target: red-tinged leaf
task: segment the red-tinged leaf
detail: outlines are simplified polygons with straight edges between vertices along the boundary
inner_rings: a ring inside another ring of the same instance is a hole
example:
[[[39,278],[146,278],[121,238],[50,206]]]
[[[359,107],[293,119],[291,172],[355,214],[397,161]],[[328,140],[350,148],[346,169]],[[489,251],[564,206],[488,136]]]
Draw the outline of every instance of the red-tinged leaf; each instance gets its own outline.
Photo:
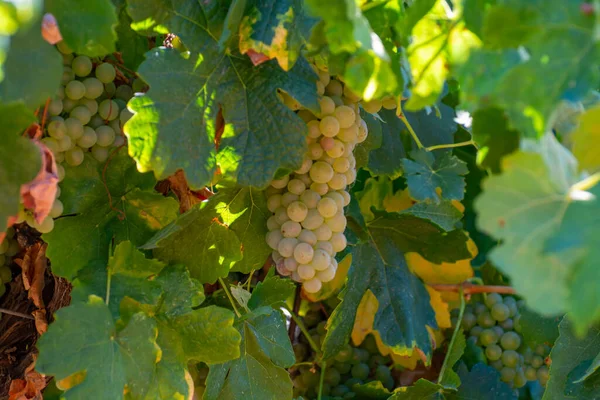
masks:
[[[58,181],[59,181],[56,163],[52,153],[43,143],[36,142],[42,153],[42,168],[34,180],[21,186],[21,195],[25,208],[32,210],[36,220],[39,224],[47,217],[52,207],[54,201],[56,197]]]
[[[259,53],[251,49],[246,53],[252,62],[255,66],[259,65],[269,60],[271,59],[263,53]]]

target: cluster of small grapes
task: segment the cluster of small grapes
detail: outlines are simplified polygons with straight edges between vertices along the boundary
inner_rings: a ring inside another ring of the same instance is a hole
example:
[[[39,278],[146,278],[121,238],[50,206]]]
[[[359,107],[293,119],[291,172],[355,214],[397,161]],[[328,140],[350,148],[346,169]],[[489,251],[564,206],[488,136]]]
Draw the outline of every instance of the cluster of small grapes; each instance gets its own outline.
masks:
[[[126,106],[127,101],[134,95],[134,91],[142,91],[144,82],[136,78],[131,85],[121,80],[117,80],[117,71],[112,64],[80,55],[76,55],[61,41],[57,46],[63,57],[63,69],[62,84],[57,94],[49,103],[47,108],[48,120],[47,127],[41,140],[53,154],[57,163],[59,182],[64,179],[65,169],[62,164],[66,162],[69,166],[76,167],[82,163],[86,152],[100,162],[106,162],[112,147],[119,147],[126,143],[122,127],[132,116]],[[63,213],[63,205],[59,199],[60,187],[49,216],[40,223],[36,222],[31,214],[21,206],[17,223],[24,221],[41,233],[51,232],[54,226],[54,220]]]
[[[502,296],[496,293],[486,295],[483,302],[476,302],[466,307],[462,322],[462,326],[469,340],[483,348],[489,364],[500,372],[501,380],[513,388],[521,388],[529,381],[539,381],[543,387],[548,380],[548,368],[545,364],[545,359],[551,350],[548,346],[540,345],[533,350],[524,344],[521,336],[520,315],[519,309],[524,304],[511,296]],[[456,322],[456,310],[453,310],[453,322]]]
[[[345,399],[360,398],[352,387],[373,381],[379,381],[389,390],[393,390],[395,386],[391,368],[391,360],[388,356],[384,356],[379,352],[374,338],[370,334],[358,348],[349,344],[334,357],[334,362],[327,364],[324,375],[323,395],[331,399]],[[297,375],[293,378],[294,388],[294,397],[302,396],[308,399],[317,399],[321,371],[317,366],[301,365],[291,373]],[[312,303],[304,319],[304,323],[310,329],[311,339],[320,346],[326,335],[325,327],[326,321],[321,321],[321,314],[318,310],[320,303]],[[314,355],[310,351],[310,347],[306,338],[300,335],[299,342],[293,346],[298,362],[314,360]]]
[[[335,254],[345,249],[347,242],[344,233],[347,223],[343,208],[349,204],[350,197],[345,188],[356,180],[356,163],[353,153],[355,146],[367,139],[368,129],[359,112],[359,98],[338,80],[331,78],[328,72],[317,70],[320,79],[317,84],[320,97],[320,112],[317,117],[303,107],[286,93],[282,93],[284,103],[297,112],[308,125],[308,149],[301,167],[292,174],[273,181],[267,191],[269,210],[274,214],[267,221],[269,232],[266,237],[266,242],[273,250],[272,256],[281,275],[291,276],[293,280],[303,283],[304,290],[309,293],[317,293],[321,288],[323,283],[333,279],[337,269]]]
[[[15,237],[15,232],[13,228],[8,228],[5,239],[0,244],[0,297],[4,294],[6,290],[5,284],[9,283],[12,279],[12,273],[10,267],[13,258],[20,250],[19,244]]]

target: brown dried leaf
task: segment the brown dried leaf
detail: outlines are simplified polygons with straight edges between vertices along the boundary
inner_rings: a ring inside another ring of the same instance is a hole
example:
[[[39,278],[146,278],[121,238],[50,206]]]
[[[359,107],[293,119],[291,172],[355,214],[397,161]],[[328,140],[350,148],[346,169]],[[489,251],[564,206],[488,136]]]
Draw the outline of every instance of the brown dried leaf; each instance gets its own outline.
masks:
[[[248,50],[246,54],[247,54],[254,66],[256,66],[270,60],[270,58],[266,55],[262,53],[259,53],[251,49],[249,50]]]
[[[46,315],[46,310],[44,309],[39,309],[32,312],[33,317],[34,315],[36,329],[39,335],[43,335],[47,330],[48,327],[48,323]]]
[[[40,223],[47,217],[50,212],[56,196],[58,181],[58,175],[56,163],[52,153],[43,143],[35,142],[39,147],[42,152],[42,168],[34,180],[21,186],[21,195],[25,208],[33,210],[34,216],[37,222]]]
[[[45,254],[48,244],[39,242],[27,249],[22,261],[18,262],[22,270],[23,285],[28,292],[28,297],[31,299],[38,309],[44,309],[44,304],[42,294],[44,287],[44,282],[47,265],[47,260]]]
[[[46,387],[46,380],[44,376],[33,370],[34,363],[32,364],[25,373],[24,379],[16,379],[12,381],[9,390],[9,400],[43,400],[42,390]]]
[[[43,18],[42,25],[41,30],[42,28],[42,36],[49,44],[54,45],[59,42],[63,40],[62,36],[59,29],[57,21],[53,15],[49,13],[46,13]]]

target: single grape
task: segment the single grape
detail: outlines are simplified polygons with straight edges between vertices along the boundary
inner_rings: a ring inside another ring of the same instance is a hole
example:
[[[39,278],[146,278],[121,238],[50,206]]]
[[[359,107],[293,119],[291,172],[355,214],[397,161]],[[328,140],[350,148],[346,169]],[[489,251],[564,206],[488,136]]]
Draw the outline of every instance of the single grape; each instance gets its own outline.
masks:
[[[298,179],[294,179],[290,180],[287,186],[288,191],[293,194],[299,196],[306,190],[306,186],[305,183]]]
[[[390,96],[388,97],[387,97],[382,100],[382,104],[383,108],[390,110],[396,109],[397,107],[397,102],[395,98],[391,96]]]
[[[540,384],[545,385],[549,378],[549,371],[548,367],[544,365],[545,366],[541,366],[537,371],[537,378],[540,382]]]
[[[321,161],[316,161],[312,166],[309,173],[311,178],[317,183],[326,183],[332,179],[334,175],[334,171],[331,165],[325,162]]]
[[[321,114],[322,116],[326,116],[330,115],[334,113],[336,107],[334,102],[331,98],[327,96],[323,96],[318,100],[320,107]]]
[[[330,96],[339,96],[341,97],[343,93],[343,88],[342,84],[338,81],[334,79],[330,79],[329,85],[328,83],[325,88],[325,93]]]
[[[505,366],[513,368],[517,366],[520,360],[519,354],[516,351],[512,350],[505,350],[502,354],[501,358],[503,363]]]
[[[298,243],[294,249],[293,253],[294,257],[299,264],[309,264],[312,260],[314,255],[314,251],[311,245],[307,243]],[[307,278],[302,279],[310,279],[314,275],[314,271],[311,277]],[[314,270],[311,264],[310,268]]]
[[[280,207],[282,206],[281,202],[282,198],[281,194],[277,194],[270,196],[267,200],[267,208],[273,213]]]
[[[511,331],[507,332],[505,332],[500,339],[500,343],[502,347],[506,350],[516,350],[520,347],[521,343],[521,339],[519,335],[515,332]]]
[[[387,366],[383,365],[380,365],[376,367],[374,375],[376,379],[383,382],[390,378],[392,376],[390,370]]]
[[[329,241],[318,241],[316,244],[316,248],[318,249],[322,249],[327,252],[330,256],[333,256],[335,254],[332,243]]]
[[[115,97],[122,100],[126,102],[130,100],[133,96],[133,91],[131,87],[127,85],[121,85],[116,88]]]
[[[293,258],[289,257],[291,258],[285,258],[284,260],[283,258],[285,270],[286,269],[291,272],[297,271],[298,265],[297,261]]]
[[[341,375],[339,371],[336,370],[338,369],[332,368],[327,368],[325,371],[324,377],[324,381],[327,383],[332,386],[336,386],[340,383],[341,379]]]
[[[96,76],[101,82],[106,84],[111,82],[115,79],[116,75],[116,71],[112,64],[106,63],[102,63],[96,67],[95,74]]]
[[[279,242],[277,250],[283,257],[292,257],[295,248],[299,241],[295,238],[284,238],[279,241]]]
[[[271,186],[277,189],[282,189],[286,187],[288,183],[290,178],[289,175],[286,175],[280,179],[276,180],[274,180],[271,182]]]
[[[57,173],[59,181],[59,182],[63,180],[65,176],[65,170],[63,166],[59,164],[57,166]]]
[[[91,151],[92,155],[97,161],[101,162],[105,162],[108,158],[109,152],[108,153],[108,148],[97,145],[94,145]]]
[[[320,183],[314,182],[310,185],[310,189],[316,192],[320,195],[322,196],[328,193],[329,189],[329,186],[325,183]]]
[[[72,82],[75,78],[75,76],[71,68],[64,68],[63,71],[63,73],[61,77],[61,84],[63,85],[67,85],[71,80]]]
[[[463,314],[462,326],[465,331],[468,331],[472,329],[475,325],[477,321],[477,317],[472,313],[469,313],[465,312],[464,316]]]
[[[53,218],[49,217],[47,217],[40,223],[35,223],[33,227],[41,233],[44,234],[51,232],[54,228],[54,222]]]
[[[480,326],[484,328],[489,328],[495,325],[496,321],[492,318],[491,314],[487,311],[486,311],[478,315],[477,321]]]
[[[63,118],[59,117],[54,117],[50,122],[47,127],[48,133],[51,137],[58,140],[65,136],[67,132],[67,129]]]
[[[334,173],[334,175],[330,181],[328,182],[328,186],[333,190],[344,190],[348,183],[348,179],[345,174]],[[351,171],[347,171],[346,173],[350,172]]]
[[[319,128],[323,136],[328,137],[333,137],[337,135],[340,130],[340,125],[338,119],[333,116],[326,116],[320,121]]]
[[[300,201],[302,201],[309,209],[312,208],[316,208],[318,204],[321,199],[321,197],[318,193],[314,191],[309,189],[310,190],[305,190],[300,196]]]
[[[531,365],[535,368],[539,368],[544,364],[544,360],[542,357],[538,355],[534,355],[531,361]]]
[[[503,300],[501,295],[497,293],[488,293],[484,300],[486,306],[491,309],[494,305],[498,303],[502,303]]]
[[[495,320],[500,322],[504,321],[509,318],[510,311],[508,306],[500,302],[493,304],[490,311],[491,315]]]
[[[310,230],[314,230],[324,223],[324,219],[316,209],[307,209],[306,215],[302,223],[303,228]]]
[[[334,264],[330,264],[327,269],[323,270],[324,271],[319,271],[316,273],[316,277],[322,282],[326,283],[331,281],[335,278],[336,272],[336,268],[332,265]]]
[[[51,137],[46,137],[41,140],[42,143],[55,155],[59,153],[60,149],[59,144],[57,140]]]
[[[337,214],[330,218],[325,219],[325,223],[330,227],[333,232],[340,233],[344,232],[345,229],[347,224],[347,220],[343,213],[342,212],[338,212]]]
[[[341,140],[346,143],[353,143],[357,141],[359,133],[359,129],[358,125],[354,124],[347,128],[341,128],[337,135],[336,136],[337,139]]]
[[[64,210],[64,206],[62,202],[58,199],[55,199],[54,201],[49,215],[53,218],[57,218],[62,214]]]
[[[74,142],[72,140],[70,136],[66,135],[58,139],[59,148],[61,152],[64,152],[70,149],[74,146]]]
[[[333,164],[333,168],[335,172],[340,173],[344,173],[350,169],[350,163],[347,157],[340,157],[335,160]]]
[[[338,207],[335,200],[330,197],[323,197],[318,203],[317,208],[320,214],[325,218],[331,218],[336,215],[338,211]]]
[[[508,331],[513,330],[514,326],[513,319],[509,318],[506,319],[499,324],[503,329]]]
[[[340,232],[338,232],[333,234],[331,239],[330,240],[331,246],[332,244],[333,251],[337,253],[342,251],[346,248],[347,244],[347,242],[346,238],[344,234]]]
[[[103,119],[107,121],[111,121],[115,119],[119,116],[119,112],[120,112],[118,104],[114,101],[109,99],[105,99],[99,104],[98,113]]]
[[[486,358],[487,356],[488,360],[493,361],[499,360],[502,354],[502,350],[499,345],[493,344],[488,346],[485,350]]]
[[[363,380],[367,379],[369,375],[370,370],[368,365],[364,363],[359,363],[355,365],[354,365],[351,371],[351,373],[352,377]]]
[[[85,98],[89,99],[94,100],[100,97],[104,91],[104,85],[96,78],[91,77],[83,80],[83,83],[85,87]]]
[[[484,329],[479,336],[479,340],[482,346],[488,346],[497,343],[498,339],[498,337],[493,329]]]
[[[303,202],[299,201],[293,201],[287,208],[287,213],[289,218],[293,221],[299,222],[303,222],[307,217],[309,210],[307,206]],[[302,225],[306,228],[306,226]]]
[[[322,224],[322,225],[315,229],[313,231],[318,241],[326,241],[331,239],[333,233],[330,227],[326,224]]]
[[[329,157],[333,158],[334,159],[341,157],[342,157],[345,151],[345,146],[343,142],[339,140],[334,139],[332,144],[329,149],[324,149]]]
[[[63,109],[63,104],[61,99],[59,98],[55,98],[49,103],[48,108],[48,113],[52,116],[59,116]]]
[[[91,73],[93,67],[92,62],[90,58],[86,56],[81,55],[74,58],[71,65],[72,69],[76,76],[81,77],[85,77]]]
[[[343,195],[346,192],[340,191],[334,191],[326,194],[324,197],[333,199],[335,201],[338,211],[340,211],[344,208],[345,199]]]
[[[83,162],[84,158],[84,154],[82,150],[78,147],[76,146],[70,150],[65,153],[65,159],[68,164],[73,167],[78,166]]]
[[[500,371],[500,376],[502,381],[506,383],[511,383],[514,379],[516,375],[516,371],[515,368],[511,368],[504,366]]]
[[[331,257],[325,250],[321,249],[316,249],[313,256],[312,261],[312,265],[314,269],[318,271],[322,271],[326,270],[329,266],[331,262]]]
[[[334,114],[339,123],[340,128],[348,128],[354,124],[355,116],[355,112],[350,106],[343,105],[336,108]]]
[[[524,373],[527,380],[532,381],[538,380],[537,379],[537,369],[531,366],[527,366],[525,369]]]
[[[95,130],[97,138],[97,145],[101,146],[106,147],[110,146],[113,142],[115,138],[115,131],[111,127],[106,125],[102,125]]]
[[[307,229],[302,229],[298,237],[298,240],[302,242],[310,244],[311,246],[315,246],[317,244],[318,240],[315,234],[311,231]]]
[[[313,160],[317,160],[321,158],[323,156],[324,152],[324,151],[320,143],[313,143],[308,146],[308,151],[307,155]]]
[[[65,55],[69,55],[73,53],[73,50],[63,41],[57,42],[56,46],[60,53],[64,54]]]
[[[83,83],[79,81],[73,80],[68,83],[65,88],[65,92],[68,97],[73,100],[77,100],[81,99],[84,95],[86,91],[86,89]]]
[[[83,133],[81,137],[77,140],[77,145],[82,148],[87,149],[95,145],[97,140],[97,135],[95,131],[95,130],[88,126],[83,127]]]
[[[365,102],[361,102],[361,105],[365,111],[372,114],[376,113],[380,111],[382,107],[382,103],[381,100],[370,100],[372,101]]]
[[[290,237],[295,238],[299,236],[302,230],[300,223],[293,221],[289,220],[291,221],[286,221],[281,227],[281,232],[284,238],[285,237]]]
[[[481,333],[482,333],[483,329],[482,327],[478,326],[474,326],[469,332],[471,336],[474,336],[478,338]]]
[[[317,278],[315,276],[315,278],[305,281],[302,286],[304,290],[308,293],[316,293],[320,290],[321,290],[322,285],[321,281]]]

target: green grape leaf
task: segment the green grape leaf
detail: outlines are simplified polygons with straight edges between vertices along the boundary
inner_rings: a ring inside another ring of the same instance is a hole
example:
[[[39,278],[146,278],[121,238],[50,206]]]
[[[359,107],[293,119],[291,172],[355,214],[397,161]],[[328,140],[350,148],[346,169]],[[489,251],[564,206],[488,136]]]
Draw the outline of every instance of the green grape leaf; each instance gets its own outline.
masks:
[[[449,201],[443,199],[439,204],[435,204],[427,202],[423,202],[417,203],[408,209],[399,213],[402,214],[409,214],[419,218],[428,220],[437,225],[444,230],[451,231],[456,228],[462,217],[462,213]]]
[[[500,172],[501,158],[519,149],[519,133],[508,126],[508,122],[506,117],[502,111],[496,108],[478,109],[473,115],[472,129],[473,139],[478,144],[477,163],[483,168],[489,168],[495,173]]]
[[[87,399],[96,397],[98,393],[113,399],[122,399],[125,386],[134,393],[142,391],[152,382],[155,367],[160,357],[160,350],[156,342],[157,332],[155,321],[141,313],[135,314],[125,328],[117,332],[114,321],[107,306],[102,299],[91,295],[87,303],[75,303],[58,311],[55,315],[56,320],[36,343],[40,352],[35,366],[39,372],[54,376],[58,381],[80,372],[85,374],[82,382],[66,391],[63,395],[65,399]]]
[[[61,56],[57,50],[42,38],[39,19],[29,27],[19,30],[10,40],[10,47],[4,63],[4,81],[0,72],[0,101],[7,103],[16,102],[23,102],[30,110],[44,104],[47,98],[55,95],[59,87],[63,69]]]
[[[136,113],[123,129],[129,140],[129,151],[141,171],[153,170],[157,178],[162,179],[182,168],[192,189],[202,188],[212,181],[218,158],[222,175],[246,186],[267,187],[279,168],[295,169],[301,166],[305,143],[306,124],[278,98],[277,90],[282,89],[310,110],[317,111],[316,75],[304,59],[299,59],[289,72],[282,71],[274,60],[255,66],[247,57],[236,54],[221,54],[217,38],[224,16],[210,5],[189,0],[176,5],[164,3],[147,6],[144,0],[129,1],[128,10],[134,19],[133,27],[148,28],[147,17],[168,27],[168,31],[177,34],[191,52],[183,54],[174,49],[156,49],[146,54],[146,60],[139,66],[138,73],[150,86],[150,90],[143,96],[133,98],[128,105]],[[218,145],[218,155],[215,147],[216,119],[220,107],[226,126]],[[168,70],[169,79],[165,79],[164,70]],[[190,24],[195,15],[198,22]]]
[[[597,172],[600,168],[600,152],[596,144],[600,138],[600,106],[596,106],[588,110],[579,117],[579,125],[575,131],[571,134],[571,140],[573,144],[573,153],[579,162],[580,168],[592,172]]]
[[[241,22],[248,4],[247,0],[233,0],[230,5],[225,18],[221,35],[219,39],[219,49],[222,51],[235,49],[235,39],[239,38],[238,34]]]
[[[290,70],[300,55],[300,51],[310,37],[310,33],[317,20],[305,14],[303,1],[297,0],[274,1],[251,0],[247,15],[242,19],[239,31],[239,50],[243,54],[250,50],[266,55],[269,59],[276,58],[282,69]]]
[[[463,18],[465,22],[465,27],[480,37],[483,36],[482,32],[485,18],[486,16],[486,9],[497,3],[497,0],[465,0],[463,3]]]
[[[462,383],[456,393],[446,393],[445,397],[449,400],[464,400],[489,398],[492,393],[494,399],[503,400],[515,400],[518,398],[510,387],[500,380],[499,373],[494,369],[480,362],[474,366],[469,372],[465,365],[461,364],[458,368],[458,375]]]
[[[442,379],[439,383],[442,386],[447,389],[456,389],[462,384],[459,375],[452,369],[465,352],[466,346],[466,340],[462,328],[458,333],[453,344],[451,351],[446,354],[446,369]]]
[[[146,249],[154,249],[154,253],[161,259],[171,262],[182,263],[189,267],[192,275],[203,283],[214,282],[220,277],[225,277],[231,269],[247,273],[261,268],[271,251],[264,239],[267,232],[265,221],[269,214],[263,193],[254,189],[244,188],[222,189],[207,202],[200,203],[159,232],[142,247]]]
[[[391,395],[390,391],[386,389],[380,381],[373,381],[363,384],[356,384],[352,386],[352,392],[356,393],[359,398],[367,398],[370,400],[385,400],[389,399]]]
[[[189,272],[185,266],[180,265],[169,266],[161,271],[156,278],[155,281],[162,287],[163,293],[160,306],[160,313],[168,318],[184,315],[200,305],[205,300],[204,290],[202,284],[198,281],[190,277]]]
[[[287,333],[285,320],[279,311],[271,309],[262,312],[236,324],[242,337],[240,348],[241,355],[238,359],[219,365],[211,365],[206,384],[205,400],[228,398],[265,399],[284,399],[292,397],[292,383],[288,373],[284,368],[292,365],[296,360]]]
[[[296,287],[295,283],[288,279],[284,279],[278,276],[271,276],[256,285],[252,292],[252,295],[248,303],[248,307],[252,310],[267,306],[272,307],[284,303],[288,298],[292,296]]]
[[[107,263],[109,254],[109,244],[114,238],[115,244],[128,239],[136,246],[144,243],[156,232],[175,219],[179,208],[177,201],[171,198],[166,198],[152,191],[155,181],[151,175],[143,175],[138,173],[133,162],[123,150],[114,150],[118,153],[109,160],[106,167],[87,155],[82,165],[75,167],[66,167],[66,177],[62,183],[61,201],[64,205],[64,217],[56,219],[54,231],[44,235],[44,239],[48,244],[47,256],[52,260],[53,273],[71,279],[78,271],[95,259]]]
[[[540,344],[545,344],[551,347],[559,335],[558,326],[563,316],[548,317],[541,315],[533,311],[526,307],[520,308],[520,315],[519,324],[521,328],[520,332],[523,338],[523,342],[532,348]]]
[[[594,365],[595,360],[600,352],[600,329],[596,326],[590,328],[584,336],[579,337],[573,333],[573,324],[568,315],[561,322],[559,326],[559,336],[550,354],[552,362],[550,366],[550,378],[547,384],[543,399],[548,400],[561,398],[597,398],[600,394],[600,385],[598,385],[597,372],[588,375],[590,366]]]
[[[328,331],[323,345],[323,358],[328,359],[335,356],[349,339],[355,321],[358,305],[368,289],[374,294],[378,301],[379,305],[373,324],[373,329],[378,331],[384,344],[392,348],[396,353],[410,355],[417,347],[429,361],[432,353],[431,341],[426,326],[437,327],[434,312],[429,303],[429,295],[422,282],[409,271],[403,253],[394,247],[393,253],[379,250],[383,243],[375,237],[373,242],[355,246],[352,251],[353,263],[349,271],[347,284],[342,302],[335,308],[328,322]]]
[[[395,390],[393,395],[388,400],[410,400],[414,399],[431,400],[438,400],[443,399],[441,392],[443,388],[438,384],[432,382],[422,378],[413,383],[415,385],[402,387]]]
[[[378,210],[385,210],[384,200],[388,196],[392,196],[394,192],[393,182],[385,176],[380,178],[376,177],[369,178],[365,181],[363,189],[354,193],[360,207],[360,210],[366,221],[374,220],[374,215],[370,209],[373,207]]]
[[[87,0],[83,2],[76,0],[46,0],[46,10],[56,17],[63,38],[67,45],[76,53],[94,57],[107,55],[115,51],[115,42],[117,38],[115,30],[118,20],[115,7],[110,0]]]
[[[20,136],[20,133],[36,120],[33,114],[21,103],[5,104],[0,104],[0,117],[3,132],[2,137],[3,144],[0,148],[0,180],[2,184],[2,190],[0,196],[0,235],[7,229],[8,217],[18,215],[20,199],[20,186],[33,180],[41,169],[41,152],[33,142]]]
[[[397,117],[394,110],[387,110],[383,109],[378,113],[382,120],[381,125],[381,145],[370,152],[366,169],[376,176],[387,176],[393,179],[398,178],[402,173],[402,167],[396,160],[406,157],[406,151],[401,137],[400,132],[406,128],[402,121]]]
[[[139,65],[144,61],[144,56],[148,49],[148,40],[134,31],[131,27],[132,20],[123,4],[123,6],[118,9],[118,24],[115,29],[118,38],[117,47],[117,51],[119,51],[126,67],[134,71],[138,69]]]
[[[404,115],[416,133],[423,146],[427,147],[444,144],[450,144],[454,143],[454,136],[457,129],[457,124],[455,120],[455,110],[442,102],[435,103],[435,108],[429,108],[413,112],[409,111],[404,111]],[[452,151],[449,149],[441,149],[432,151],[437,158],[444,153]],[[416,144],[411,136],[411,148],[415,150]],[[401,124],[404,133],[408,136],[408,130]]]
[[[385,42],[390,42],[401,43],[405,37],[403,37],[404,23],[408,16],[409,11],[405,10],[404,2],[400,0],[393,0],[383,3],[371,3],[369,7],[361,10],[375,33]],[[417,9],[416,5],[423,2],[413,3]],[[412,10],[413,6],[409,8]]]
[[[514,128],[526,137],[538,137],[547,132],[552,114],[563,97],[575,101],[587,93],[589,89],[598,87],[600,76],[597,68],[589,68],[600,56],[600,48],[597,43],[594,19],[581,11],[579,2],[566,3],[559,0],[532,3],[515,1],[504,2],[500,5],[488,7],[482,30],[486,39],[490,38],[490,45],[510,47],[502,50],[483,48],[472,52],[471,56],[456,75],[461,83],[462,105],[471,111],[494,106],[505,110]],[[512,47],[516,41],[522,50],[516,50]],[[526,21],[535,21],[533,27]],[[499,25],[506,28],[499,29]]]
[[[464,177],[468,172],[467,164],[449,152],[444,153],[442,156],[436,159],[433,154],[425,150],[416,150],[410,153],[412,160],[404,158],[402,162],[408,187],[412,198],[419,201],[430,200],[438,204],[441,199],[456,200],[462,200],[464,197],[465,185]],[[441,188],[441,196],[437,195],[436,188]]]

